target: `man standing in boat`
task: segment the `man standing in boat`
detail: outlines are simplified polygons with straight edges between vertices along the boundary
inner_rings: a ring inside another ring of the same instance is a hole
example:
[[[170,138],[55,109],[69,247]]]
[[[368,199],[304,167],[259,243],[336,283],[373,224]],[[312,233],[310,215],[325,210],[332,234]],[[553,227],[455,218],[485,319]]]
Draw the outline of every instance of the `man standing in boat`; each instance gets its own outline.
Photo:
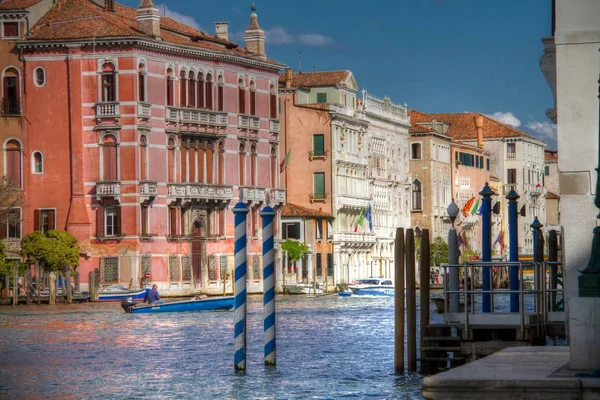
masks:
[[[162,304],[165,302],[164,301],[160,299],[160,296],[157,289],[157,284],[153,284],[151,290],[147,292],[144,302],[148,302],[149,304],[156,305]]]

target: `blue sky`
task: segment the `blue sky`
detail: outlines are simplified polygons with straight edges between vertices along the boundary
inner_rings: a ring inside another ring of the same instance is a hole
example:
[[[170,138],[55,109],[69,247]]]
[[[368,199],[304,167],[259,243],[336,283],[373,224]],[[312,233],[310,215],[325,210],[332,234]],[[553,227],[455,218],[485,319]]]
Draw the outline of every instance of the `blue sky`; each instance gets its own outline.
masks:
[[[303,71],[348,69],[353,72],[360,87],[379,97],[387,95],[394,101],[425,112],[482,112],[545,140],[550,148],[556,148],[556,128],[545,116],[545,110],[553,105],[552,93],[539,67],[539,61],[543,48],[540,38],[551,33],[551,0],[370,0],[255,0],[260,25],[266,32],[267,55],[298,70],[301,51]],[[155,1],[169,16],[214,34],[214,21],[229,21],[230,37],[243,44],[243,32],[249,22],[251,0],[204,0],[200,1],[178,0]],[[121,0],[125,4],[136,7],[139,0]]]

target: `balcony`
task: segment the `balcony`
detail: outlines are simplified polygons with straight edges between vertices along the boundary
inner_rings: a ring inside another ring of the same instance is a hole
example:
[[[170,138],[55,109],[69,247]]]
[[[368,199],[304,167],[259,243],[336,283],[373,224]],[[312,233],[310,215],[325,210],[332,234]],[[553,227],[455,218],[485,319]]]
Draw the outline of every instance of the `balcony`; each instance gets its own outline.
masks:
[[[335,233],[333,236],[333,242],[343,242],[342,245],[353,247],[358,247],[367,248],[373,245],[376,241],[376,237],[375,233],[349,232],[345,232],[341,233]]]
[[[100,103],[96,103],[95,107],[96,109],[96,119],[98,124],[100,124],[106,119],[110,119],[114,120],[114,124],[117,125],[120,117],[120,106],[119,102],[102,102]]]
[[[102,202],[104,198],[108,198],[112,197],[115,201],[120,201],[120,181],[101,181],[96,183],[96,197],[97,201]]]
[[[356,197],[345,195],[339,195],[336,199],[336,205],[341,209],[366,209],[371,199],[366,197]]]
[[[258,131],[260,127],[260,119],[259,117],[247,115],[239,114],[238,117],[238,129],[247,130],[253,130]]]
[[[507,159],[516,159],[516,152],[508,152],[507,155]]]
[[[233,197],[233,186],[229,185],[223,185],[196,183],[172,183],[168,185],[168,197],[181,202],[184,202],[209,203],[207,204],[229,202]]]
[[[327,199],[327,193],[312,193],[314,194],[309,194],[309,199],[310,203],[320,202],[325,203]]]
[[[270,189],[270,196],[271,202],[275,204],[276,205],[282,205],[285,203],[286,199],[286,193],[285,189],[278,189],[272,188],[274,189]]]
[[[326,151],[320,151],[314,152],[316,151],[310,151],[308,152],[309,160],[312,161],[316,159],[317,160],[327,160],[328,150],[324,150]]]
[[[407,124],[409,123],[408,116],[408,109],[406,104],[402,105],[393,103],[390,98],[386,96],[382,99],[369,94],[368,94],[366,90],[363,93],[363,108],[367,114],[373,114],[380,117],[402,123]]]
[[[280,121],[277,119],[270,119],[269,122],[269,128],[270,132],[277,133],[281,132],[280,131]]]
[[[546,195],[547,191],[541,184],[525,184],[524,187],[525,191],[529,193],[532,197],[538,197],[542,195]]]
[[[137,105],[137,113],[139,118],[150,119],[152,115],[151,110],[151,105],[147,103],[139,102]]]
[[[158,195],[158,187],[157,182],[153,181],[140,181],[139,187],[140,201],[143,202],[150,202],[155,199]]]
[[[512,190],[514,190],[518,195],[519,189],[519,185],[515,183],[511,183],[509,184],[504,184],[503,187],[503,194],[506,195]]]
[[[266,200],[265,196],[266,192],[265,188],[256,187],[250,186],[251,187],[245,186],[247,187],[240,187],[241,197],[243,201],[247,202],[260,203]]]
[[[221,112],[203,109],[170,107],[167,107],[165,117],[168,122],[177,125],[182,130],[191,132],[200,127],[225,128],[228,124],[228,114],[225,112]]]

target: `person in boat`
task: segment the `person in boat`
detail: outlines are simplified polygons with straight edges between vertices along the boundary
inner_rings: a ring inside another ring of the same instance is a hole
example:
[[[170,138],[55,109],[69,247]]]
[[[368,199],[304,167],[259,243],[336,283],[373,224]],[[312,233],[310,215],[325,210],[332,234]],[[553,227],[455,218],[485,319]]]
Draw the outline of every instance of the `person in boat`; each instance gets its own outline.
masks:
[[[153,284],[151,290],[147,292],[144,301],[150,304],[155,305],[164,304],[164,301],[160,299],[160,296],[157,289],[157,284]]]

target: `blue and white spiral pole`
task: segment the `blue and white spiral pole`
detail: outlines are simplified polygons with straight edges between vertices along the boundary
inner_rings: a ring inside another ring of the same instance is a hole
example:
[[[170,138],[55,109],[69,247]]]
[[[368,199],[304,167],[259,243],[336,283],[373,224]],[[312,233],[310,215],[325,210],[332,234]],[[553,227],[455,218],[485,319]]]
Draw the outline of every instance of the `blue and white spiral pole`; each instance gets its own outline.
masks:
[[[275,366],[276,362],[276,349],[275,286],[274,251],[273,222],[276,212],[267,204],[260,213],[262,220],[262,230],[263,244],[262,248],[263,254],[263,292],[264,320],[264,357],[265,365]]]
[[[233,209],[235,230],[234,237],[234,259],[235,263],[234,267],[235,281],[234,306],[234,370],[246,371],[246,346],[247,342],[246,337],[247,303],[246,280],[247,270],[246,233],[247,227],[246,223],[249,210],[245,203],[239,201]]]

